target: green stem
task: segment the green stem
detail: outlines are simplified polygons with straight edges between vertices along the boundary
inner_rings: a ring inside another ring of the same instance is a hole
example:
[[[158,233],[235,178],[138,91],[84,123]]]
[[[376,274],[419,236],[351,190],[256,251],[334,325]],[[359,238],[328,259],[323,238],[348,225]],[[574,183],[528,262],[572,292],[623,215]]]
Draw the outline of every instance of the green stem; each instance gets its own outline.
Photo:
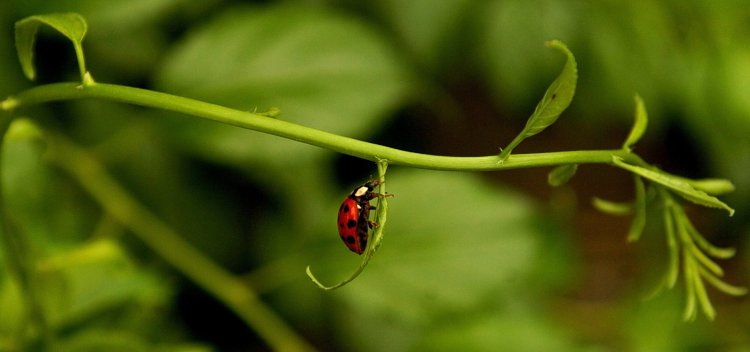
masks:
[[[517,135],[501,152],[499,155],[499,159],[503,161],[504,162],[510,155],[510,154],[514,148],[520,144],[525,138],[525,131],[523,131]]]
[[[49,135],[51,159],[56,165],[68,173],[114,218],[128,228],[164,260],[208,292],[223,302],[250,326],[276,350],[283,351],[308,351],[314,349],[293,331],[270,309],[258,298],[256,293],[239,278],[220,267],[179,236],[176,232],[137,202],[109,175],[101,164],[87,153],[62,137]]]
[[[8,98],[0,104],[0,108],[9,111],[47,102],[91,98],[103,99],[177,112],[286,138],[376,162],[382,159],[393,165],[400,165],[418,168],[442,170],[489,171],[559,165],[593,163],[612,164],[612,156],[620,157],[629,163],[639,165],[644,164],[636,155],[622,149],[610,150],[570,151],[510,155],[505,161],[499,164],[500,158],[496,155],[473,157],[457,157],[430,155],[410,152],[370,143],[299,125],[259,114],[242,111],[191,99],[154,91],[117,85],[97,83],[82,86],[78,83],[58,83],[35,87]]]

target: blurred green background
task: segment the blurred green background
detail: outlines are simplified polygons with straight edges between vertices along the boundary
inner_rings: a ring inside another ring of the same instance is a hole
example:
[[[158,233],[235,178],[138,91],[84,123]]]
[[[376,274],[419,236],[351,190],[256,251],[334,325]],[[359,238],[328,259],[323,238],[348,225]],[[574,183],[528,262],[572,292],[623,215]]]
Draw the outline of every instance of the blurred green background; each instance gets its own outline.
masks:
[[[563,57],[542,44],[549,39],[562,39],[577,57],[580,76],[575,100],[555,125],[519,146],[515,153],[619,148],[632,120],[632,96],[640,92],[649,110],[650,126],[635,152],[668,171],[688,177],[726,177],[734,182],[738,190],[724,199],[738,211],[732,219],[713,209],[688,208],[696,224],[717,245],[738,247],[738,256],[723,263],[730,283],[748,286],[750,217],[750,7],[746,1],[611,1],[327,0],[310,1],[123,0],[7,0],[0,3],[0,96],[5,97],[40,83],[78,80],[73,47],[61,37],[43,30],[35,48],[39,82],[24,80],[13,47],[13,22],[33,14],[74,11],[86,17],[90,28],[84,43],[88,67],[97,81],[154,89],[250,111],[280,107],[283,120],[415,152],[467,156],[494,154],[517,133],[562,65]],[[599,214],[589,205],[592,196],[627,202],[633,195],[630,175],[605,166],[583,166],[569,185],[552,190],[547,184],[545,168],[484,174],[429,171],[390,167],[387,190],[393,194],[383,247],[361,277],[339,291],[323,292],[310,283],[303,270],[308,263],[325,283],[345,278],[360,261],[342,245],[333,225],[340,200],[354,187],[377,173],[373,164],[292,141],[164,112],[102,101],[90,100],[51,104],[25,112],[47,131],[65,134],[97,158],[131,195],[214,261],[243,278],[293,330],[317,349],[331,351],[686,351],[750,351],[750,306],[746,297],[734,298],[710,291],[719,313],[715,322],[681,323],[681,288],[644,301],[665,268],[664,236],[655,218],[638,244],[625,243],[629,220]],[[3,180],[11,215],[24,236],[41,287],[40,306],[62,351],[224,351],[271,350],[260,337],[215,299],[171,267],[99,207],[70,176],[46,162],[44,141],[16,137],[5,142]],[[29,319],[23,297],[3,264],[0,273],[0,351],[24,349]]]

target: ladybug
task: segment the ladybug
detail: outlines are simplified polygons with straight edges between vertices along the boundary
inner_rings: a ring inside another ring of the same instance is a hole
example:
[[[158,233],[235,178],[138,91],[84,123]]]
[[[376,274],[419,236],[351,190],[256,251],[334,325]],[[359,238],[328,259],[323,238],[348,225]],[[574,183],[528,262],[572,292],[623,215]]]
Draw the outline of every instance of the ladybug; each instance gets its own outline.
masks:
[[[345,244],[351,251],[361,255],[366,250],[369,234],[369,230],[377,225],[369,219],[369,214],[371,209],[375,209],[375,206],[370,205],[369,201],[381,195],[373,192],[374,188],[381,183],[379,180],[370,180],[353,190],[343,201],[339,209],[337,222],[339,235]]]

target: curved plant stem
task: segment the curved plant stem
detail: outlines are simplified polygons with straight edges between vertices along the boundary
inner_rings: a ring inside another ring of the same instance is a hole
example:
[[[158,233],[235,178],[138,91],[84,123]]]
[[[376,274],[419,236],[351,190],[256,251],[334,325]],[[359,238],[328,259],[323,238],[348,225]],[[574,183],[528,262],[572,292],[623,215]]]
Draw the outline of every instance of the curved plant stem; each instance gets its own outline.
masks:
[[[182,238],[171,228],[137,202],[110,176],[99,162],[85,151],[72,144],[63,137],[49,134],[51,161],[68,173],[115,219],[128,228],[162,258],[183,274],[224,303],[259,334],[274,350],[285,351],[309,351],[313,349],[258,298],[256,293],[238,277],[228,272],[206,257]]]
[[[644,165],[643,161],[634,154],[622,149],[608,150],[570,151],[511,155],[501,164],[497,155],[473,157],[454,157],[423,154],[404,151],[322,131],[254,113],[246,112],[191,99],[154,91],[117,85],[98,83],[83,85],[76,83],[57,83],[35,87],[8,98],[0,104],[0,108],[9,111],[47,102],[91,98],[96,98],[173,111],[290,139],[376,162],[385,160],[392,165],[401,165],[418,168],[441,170],[488,171],[570,164],[599,163],[611,164],[613,155],[619,157],[631,164]]]

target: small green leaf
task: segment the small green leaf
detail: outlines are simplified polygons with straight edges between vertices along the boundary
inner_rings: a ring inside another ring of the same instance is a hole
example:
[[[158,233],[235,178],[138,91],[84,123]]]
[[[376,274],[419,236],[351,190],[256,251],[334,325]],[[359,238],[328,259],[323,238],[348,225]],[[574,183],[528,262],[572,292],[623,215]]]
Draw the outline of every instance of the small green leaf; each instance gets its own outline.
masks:
[[[592,205],[598,210],[606,214],[619,216],[623,216],[632,213],[633,209],[633,205],[630,203],[615,202],[602,199],[597,197],[592,197]]]
[[[668,188],[681,196],[685,199],[703,206],[717,208],[726,210],[731,217],[734,213],[733,209],[718,199],[702,191],[695,188],[681,178],[677,177],[656,169],[649,169],[625,163],[621,158],[613,156],[613,163],[619,167],[627,170]]]
[[[573,55],[564,43],[557,40],[553,40],[545,43],[548,47],[557,49],[567,56],[567,60],[560,74],[557,78],[549,87],[544,96],[537,106],[534,112],[527,122],[523,132],[524,138],[530,137],[540,132],[555,122],[560,115],[570,104],[574,96],[577,82],[577,65]]]
[[[679,248],[676,237],[674,219],[672,215],[671,207],[675,205],[667,205],[663,210],[665,232],[666,232],[667,245],[669,253],[669,261],[666,275],[665,276],[665,286],[670,289],[674,287],[677,281],[679,274]]]
[[[693,321],[697,317],[696,304],[696,293],[695,278],[697,275],[693,264],[692,263],[692,258],[687,254],[683,254],[683,267],[684,277],[683,279],[685,284],[686,300],[685,307],[683,313],[683,321]]]
[[[557,187],[562,185],[568,182],[575,174],[577,170],[578,164],[568,164],[566,165],[562,165],[555,168],[548,174],[548,183],[550,186]]]
[[[718,276],[723,276],[724,273],[722,268],[715,262],[708,257],[697,247],[693,243],[689,244],[684,244],[688,247],[689,251],[698,262],[700,264],[714,274]]]
[[[741,296],[747,294],[747,288],[732,285],[725,282],[720,279],[715,275],[704,268],[699,267],[698,269],[702,277],[710,284],[719,290],[727,294],[734,296]]]
[[[570,51],[565,44],[557,40],[552,40],[545,43],[546,46],[556,49],[560,51],[567,56],[566,62],[561,72],[548,88],[544,96],[527,122],[521,133],[507,146],[503,149],[499,155],[500,161],[505,161],[514,148],[525,139],[537,134],[555,122],[561,114],[570,104],[575,93],[577,81],[577,64],[574,56]]]
[[[708,178],[710,179],[702,179],[698,180],[684,179],[684,181],[688,183],[692,186],[697,189],[705,192],[712,195],[720,195],[730,193],[735,190],[735,186],[731,181],[724,179]]]
[[[723,248],[717,247],[708,242],[703,236],[689,221],[686,221],[685,225],[688,233],[695,242],[700,248],[711,256],[715,258],[724,259],[728,259],[734,256],[736,250],[733,248]],[[686,214],[685,216],[684,212],[680,215],[687,219]]]
[[[635,216],[630,227],[627,239],[630,242],[634,242],[639,239],[645,227],[646,221],[646,205],[647,207],[645,186],[641,177],[635,176],[634,177],[636,195],[635,204],[634,202]]]
[[[375,221],[378,225],[373,233],[372,240],[369,242],[359,266],[349,277],[331,286],[326,286],[317,279],[312,272],[309,265],[306,267],[306,273],[313,283],[321,289],[328,291],[342,287],[355,279],[363,272],[382,243],[387,216],[387,196],[380,196],[377,206]],[[379,160],[378,164],[379,178],[381,182],[377,190],[382,194],[386,195],[384,178],[388,164],[386,160]]]
[[[687,264],[692,267],[689,277],[693,280],[694,284],[694,291],[703,312],[709,320],[714,320],[716,313],[715,309],[712,304],[709,297],[702,279],[699,271],[700,265],[692,260],[686,260]]]
[[[631,150],[633,145],[638,142],[644,133],[647,127],[648,121],[648,117],[643,100],[637,93],[634,98],[636,107],[635,108],[635,120],[630,132],[626,140],[623,145],[623,149],[627,150]]]
[[[53,14],[30,16],[15,23],[15,38],[18,57],[24,73],[28,79],[33,80],[36,78],[36,73],[33,63],[33,49],[38,29],[40,25],[48,25],[69,39],[73,43],[78,61],[82,81],[84,81],[86,73],[84,57],[81,44],[85,36],[87,29],[87,24],[83,17],[76,13],[55,13]]]

